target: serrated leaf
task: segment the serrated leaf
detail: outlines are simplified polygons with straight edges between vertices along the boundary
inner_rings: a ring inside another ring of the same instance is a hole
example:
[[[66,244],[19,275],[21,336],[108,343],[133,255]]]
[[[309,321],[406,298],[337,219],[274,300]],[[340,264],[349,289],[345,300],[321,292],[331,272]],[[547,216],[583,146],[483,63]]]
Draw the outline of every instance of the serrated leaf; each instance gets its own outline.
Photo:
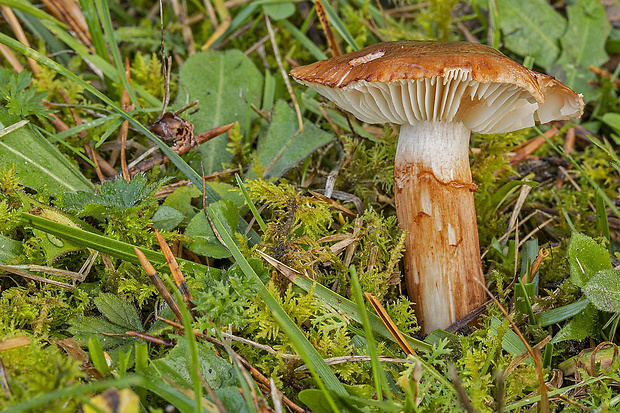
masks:
[[[185,218],[183,214],[176,209],[165,205],[161,205],[155,213],[152,218],[152,224],[156,229],[170,231],[178,226],[183,220]]]
[[[267,134],[259,144],[256,154],[256,158],[265,169],[263,174],[264,178],[275,177],[280,177],[286,172],[298,164],[310,154],[319,148],[334,140],[335,136],[321,129],[304,118],[304,132],[299,132],[298,122],[295,112],[285,101],[279,100],[275,106],[272,117],[272,121]],[[256,174],[251,170],[247,178],[255,178]]]
[[[79,340],[84,346],[90,338],[98,338],[104,350],[127,344],[127,338],[122,336],[114,336],[115,334],[124,335],[128,330],[117,325],[96,317],[82,317],[82,318],[70,320],[69,324],[72,326],[67,330]]]
[[[152,362],[149,369],[154,377],[166,376],[181,386],[191,388],[192,382],[190,373],[194,367],[189,365],[187,355],[189,351],[187,340],[183,337],[179,337],[176,346],[164,357]],[[206,345],[197,342],[197,349],[199,364],[199,371],[211,388],[216,389],[222,386],[222,384],[231,379],[232,375],[231,373],[232,365],[220,357],[218,357],[212,349]]]
[[[106,207],[113,207],[109,212],[113,213],[116,208],[124,209],[133,207],[154,192],[157,188],[158,184],[149,184],[146,178],[142,173],[133,177],[130,182],[125,181],[121,176],[113,181],[107,181],[97,188],[96,193],[82,191],[78,191],[73,193],[67,193],[63,199],[63,207],[66,209],[75,209],[79,211],[81,215],[89,215],[100,214],[106,211]],[[104,207],[104,208],[95,207],[87,211],[87,206],[93,204]]]
[[[93,188],[91,183],[81,173],[78,168],[70,163],[59,150],[39,134],[32,133],[26,121],[18,122],[14,116],[9,116],[5,109],[0,107],[0,169],[14,167],[22,184],[37,191],[47,190],[51,194],[59,194],[67,191],[79,191],[92,192]]]
[[[546,0],[523,0],[516,2],[509,0],[497,0],[500,19],[499,23],[506,49],[522,56],[532,56],[535,60],[535,64],[548,70],[550,66],[554,63],[560,54],[559,41],[566,27],[566,20],[550,6]]]
[[[188,225],[184,234],[193,238],[193,242],[189,245],[189,249],[197,254],[217,258],[226,258],[231,256],[230,251],[220,243],[212,229],[210,224],[204,212],[195,215]],[[214,211],[230,232],[234,232],[238,224],[238,208],[230,201],[220,201],[211,205]]]
[[[596,0],[578,0],[572,5],[567,7],[568,22],[567,29],[560,40],[562,53],[555,66],[550,70],[552,74],[573,90],[584,95],[584,101],[588,102],[596,97],[594,89],[588,82],[596,78],[595,74],[588,69],[590,65],[598,67],[609,59],[605,49],[605,45],[607,38],[611,31],[611,26],[608,21],[604,6]]]
[[[94,302],[100,312],[112,323],[128,331],[128,330],[142,332],[144,331],[140,320],[136,310],[133,306],[122,299],[113,294],[107,293],[102,293],[94,299]]]
[[[261,73],[247,56],[239,50],[234,49],[223,52],[213,51],[197,53],[187,59],[180,69],[180,81],[184,87],[179,87],[180,92],[178,102],[200,100],[200,110],[188,119],[195,125],[195,133],[199,133],[228,123],[239,122],[243,130],[247,126],[248,121],[256,117],[250,106],[251,102],[260,108],[263,85],[263,78]],[[201,155],[201,161],[206,174],[221,170],[221,162],[229,162],[232,158],[232,154],[226,150],[227,142],[227,135],[221,135],[200,146],[197,150]],[[193,165],[196,170],[200,171],[200,164]]]
[[[582,290],[588,299],[597,309],[608,312],[620,312],[620,272],[614,269],[602,270],[596,274],[583,286]]]
[[[550,344],[555,344],[555,343],[567,340],[582,340],[588,337],[597,337],[598,325],[598,321],[597,310],[593,305],[589,304],[586,308],[576,315],[567,323],[563,327],[555,336],[551,341]]]
[[[567,253],[570,266],[571,281],[578,287],[583,287],[594,275],[600,271],[612,268],[611,261],[608,250],[603,247],[590,237],[574,232],[571,237]]]

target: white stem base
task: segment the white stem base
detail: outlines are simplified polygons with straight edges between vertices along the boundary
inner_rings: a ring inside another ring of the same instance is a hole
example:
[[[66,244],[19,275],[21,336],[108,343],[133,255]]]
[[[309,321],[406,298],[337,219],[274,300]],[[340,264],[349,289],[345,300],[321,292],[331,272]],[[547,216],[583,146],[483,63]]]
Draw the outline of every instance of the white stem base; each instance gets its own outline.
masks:
[[[476,215],[473,196],[476,186],[472,181],[468,157],[470,131],[461,123],[421,122],[414,125],[401,125],[394,172],[396,209],[401,228],[407,231],[405,261],[405,277],[409,296],[415,303],[417,317],[423,324],[423,331],[427,333],[439,328],[445,328],[485,302],[485,290],[478,281],[485,283],[481,267]]]

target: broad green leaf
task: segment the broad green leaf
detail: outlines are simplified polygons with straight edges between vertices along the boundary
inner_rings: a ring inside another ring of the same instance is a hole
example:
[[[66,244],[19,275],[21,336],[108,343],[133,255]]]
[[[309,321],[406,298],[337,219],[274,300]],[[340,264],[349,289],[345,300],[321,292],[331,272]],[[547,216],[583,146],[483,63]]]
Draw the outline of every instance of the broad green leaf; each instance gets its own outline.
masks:
[[[263,5],[263,10],[268,16],[274,20],[282,20],[287,18],[294,14],[295,10],[296,10],[295,5],[291,2],[285,3],[267,4]]]
[[[583,299],[564,306],[547,311],[538,315],[537,318],[537,322],[541,327],[545,327],[562,321],[578,314],[582,311],[588,306],[589,302],[587,299]]]
[[[70,326],[68,330],[82,345],[86,344],[90,338],[97,338],[100,342],[103,349],[106,350],[127,344],[127,341],[132,339],[124,336],[128,329],[122,327],[96,317],[82,317],[84,318],[74,319],[69,321]],[[132,346],[134,343],[132,340]]]
[[[620,272],[614,269],[602,270],[596,274],[584,285],[582,289],[585,295],[588,299],[597,309],[608,312],[620,312]]]
[[[181,66],[179,75],[181,84],[178,102],[200,100],[200,110],[188,118],[194,125],[197,134],[207,130],[233,122],[239,122],[244,132],[250,120],[256,116],[250,106],[250,102],[260,107],[263,84],[263,78],[260,72],[251,61],[242,51],[236,49],[223,52],[215,51],[202,52],[194,54]],[[200,146],[197,150],[201,155],[201,160],[206,174],[221,170],[221,162],[229,162],[232,158],[232,153],[226,151],[227,135],[221,135]],[[200,171],[200,165],[195,165],[195,169]]]
[[[588,102],[596,97],[594,89],[588,82],[596,78],[595,74],[588,69],[590,65],[598,67],[609,59],[605,49],[605,42],[611,30],[604,7],[598,0],[578,0],[572,5],[567,7],[568,22],[567,29],[560,40],[562,51],[556,65],[552,68],[551,73],[573,90],[584,95],[584,101]]]
[[[217,258],[226,258],[231,256],[230,252],[219,241],[212,229],[208,219],[205,214],[201,212],[195,215],[188,225],[184,234],[193,238],[193,242],[189,245],[189,249],[197,254]],[[212,204],[212,208],[228,231],[233,232],[237,228],[238,222],[238,209],[231,201],[221,201]]]
[[[264,178],[279,177],[305,159],[312,152],[334,140],[335,136],[321,129],[314,124],[304,119],[304,132],[299,131],[297,118],[295,112],[286,102],[279,100],[275,106],[272,117],[272,121],[267,134],[259,144],[256,154],[256,158],[265,169],[263,174]],[[247,175],[251,179],[257,176],[250,167],[251,172]]]
[[[11,265],[16,264],[15,259],[23,252],[22,243],[2,235],[0,235],[0,264],[9,264]]]
[[[177,227],[184,219],[184,215],[176,209],[165,205],[161,205],[155,213],[152,218],[152,224],[156,229],[170,231]]]
[[[92,192],[93,188],[91,183],[81,173],[77,167],[68,162],[62,153],[54,146],[40,135],[32,132],[29,128],[27,120],[16,122],[14,118],[9,116],[4,108],[0,108],[0,169],[14,166],[22,184],[38,191],[46,190],[51,194],[59,194],[67,190],[72,191],[82,190],[88,192]]]
[[[136,310],[133,306],[114,294],[108,293],[100,293],[94,300],[94,302],[100,312],[111,322],[127,330],[142,332],[143,328]]]
[[[575,232],[572,234],[567,253],[570,266],[571,281],[578,287],[582,287],[596,274],[600,271],[605,270],[612,269],[611,261],[608,250],[599,244],[593,239],[587,236]]]
[[[214,392],[228,412],[244,413],[249,412],[249,410],[244,398],[240,392],[238,387],[228,386],[230,387],[222,387],[218,389],[214,389]]]
[[[586,308],[576,315],[567,323],[561,329],[550,342],[552,344],[567,340],[582,340],[588,337],[598,337],[598,317],[596,308],[593,305],[589,304]]]
[[[197,213],[197,208],[192,205],[193,200],[201,196],[201,192],[196,186],[185,186],[177,189],[167,197],[163,204],[165,206],[171,207],[182,213],[186,217],[191,219]]]
[[[188,364],[187,355],[189,351],[187,339],[184,337],[179,337],[176,345],[165,357],[152,361],[151,365],[148,369],[153,376],[158,377],[164,375],[183,387],[192,387],[192,381],[190,373],[194,367]],[[199,366],[199,371],[211,388],[215,389],[220,387],[223,383],[230,380],[232,376],[232,365],[227,361],[216,355],[215,351],[207,345],[197,343],[197,349]]]
[[[602,122],[604,123],[613,129],[615,133],[620,135],[620,114],[609,112],[604,114],[601,118]]]
[[[560,55],[559,40],[566,28],[566,20],[557,12],[551,6],[546,0],[522,0],[518,2],[507,0],[497,0],[500,19],[499,25],[503,34],[503,38],[506,48],[515,53],[522,56],[533,56],[536,64],[548,70]]]

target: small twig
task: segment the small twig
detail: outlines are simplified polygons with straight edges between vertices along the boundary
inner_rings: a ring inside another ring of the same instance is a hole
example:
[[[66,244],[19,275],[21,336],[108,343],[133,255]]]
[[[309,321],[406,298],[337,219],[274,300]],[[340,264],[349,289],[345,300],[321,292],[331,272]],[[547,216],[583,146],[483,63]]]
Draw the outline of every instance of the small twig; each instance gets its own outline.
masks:
[[[151,343],[165,346],[169,347],[173,347],[174,343],[169,342],[153,336],[148,334],[138,332],[134,331],[126,331],[125,335],[141,339],[147,341]],[[107,334],[103,333],[105,334],[103,335],[109,335]]]
[[[299,132],[303,132],[304,130],[303,120],[296,96],[293,91],[288,75],[284,69],[281,57],[277,43],[275,38],[275,34],[273,29],[269,18],[267,14],[265,14],[266,27],[267,27],[270,39],[274,53],[280,72],[285,83],[287,89],[292,101],[297,115],[299,126]]]
[[[70,290],[73,290],[75,287],[72,285],[60,282],[31,274],[27,272],[12,268],[12,266],[0,265],[0,270],[2,270],[35,281],[43,282],[52,285]]]
[[[127,138],[129,126],[129,123],[126,119],[121,125],[119,132],[118,139],[121,143],[121,148],[120,152],[122,176],[128,182],[130,182],[131,176],[128,169],[127,165],[126,152]],[[127,90],[124,89],[121,97],[122,105],[123,110],[128,111],[132,109],[132,106],[130,102],[130,98]],[[128,82],[130,81],[130,67],[129,60],[127,57],[125,60],[125,75]]]
[[[371,360],[370,356],[366,355],[357,355],[355,356],[342,356],[325,359],[324,358],[324,362],[328,365],[335,365],[344,363],[355,362],[366,362]],[[386,363],[408,364],[417,362],[415,360],[392,357],[383,356],[379,356],[379,361]],[[308,369],[307,365],[303,365],[295,369],[295,371],[304,371]]]
[[[408,355],[412,355],[417,356],[417,355],[410,345],[406,340],[394,322],[390,317],[385,309],[374,294],[366,292],[364,294],[366,298],[372,306],[377,314],[392,336],[396,341],[400,347],[403,352]]]

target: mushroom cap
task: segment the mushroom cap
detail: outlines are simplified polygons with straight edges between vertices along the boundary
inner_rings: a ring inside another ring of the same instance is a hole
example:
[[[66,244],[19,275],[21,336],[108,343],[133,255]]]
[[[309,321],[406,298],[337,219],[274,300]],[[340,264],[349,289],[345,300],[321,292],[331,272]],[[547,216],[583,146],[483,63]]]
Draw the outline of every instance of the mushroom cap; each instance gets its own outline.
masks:
[[[578,118],[583,114],[583,97],[552,77],[532,71],[513,61],[489,46],[464,42],[400,41],[375,44],[357,51],[293,69],[289,74],[298,82],[311,87],[364,122],[375,123],[415,124],[421,121],[462,122],[472,131],[480,133],[503,133],[555,120]]]

